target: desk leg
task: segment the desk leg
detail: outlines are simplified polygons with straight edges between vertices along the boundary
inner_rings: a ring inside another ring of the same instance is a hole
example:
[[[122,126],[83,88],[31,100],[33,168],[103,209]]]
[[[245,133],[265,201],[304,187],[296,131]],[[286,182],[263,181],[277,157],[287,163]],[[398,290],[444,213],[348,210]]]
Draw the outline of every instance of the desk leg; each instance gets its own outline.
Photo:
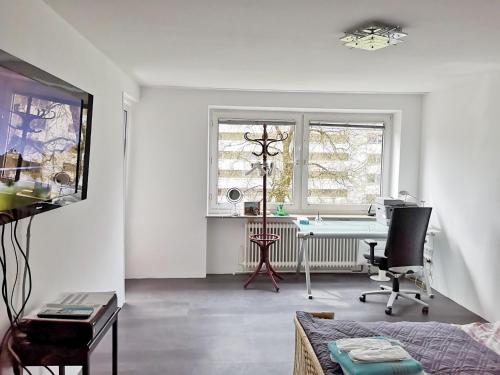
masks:
[[[59,369],[58,374],[61,375],[65,375],[65,366],[59,366]]]
[[[433,298],[434,298],[434,294],[432,292],[428,270],[426,266],[424,264],[424,268],[423,270],[425,286],[428,297]]]
[[[303,238],[299,238],[300,243],[299,248],[299,250],[297,262],[297,266],[296,273],[299,274],[300,272],[300,268],[302,264],[303,260],[304,252],[304,243],[305,239]]]
[[[304,259],[305,263],[306,283],[307,288],[308,298],[311,299],[313,298],[311,289],[310,272],[309,261],[309,257],[308,240],[304,237],[303,243]]]
[[[118,320],[117,318],[113,324],[112,331],[112,373],[113,375],[117,375],[118,373]]]

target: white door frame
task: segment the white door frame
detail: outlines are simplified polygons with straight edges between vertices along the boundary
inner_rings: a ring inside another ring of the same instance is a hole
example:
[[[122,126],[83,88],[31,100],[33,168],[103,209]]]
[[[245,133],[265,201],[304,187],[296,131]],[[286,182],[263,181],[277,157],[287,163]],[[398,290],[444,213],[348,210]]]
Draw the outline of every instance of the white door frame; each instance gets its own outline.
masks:
[[[127,230],[127,212],[128,214],[127,205],[128,175],[130,151],[130,142],[132,131],[132,113],[134,105],[137,103],[137,99],[126,92],[123,92],[122,105],[122,129],[123,151],[123,204],[123,241],[124,246],[123,250],[124,252],[123,256],[124,262],[123,267],[124,281],[125,279],[126,272],[127,246],[126,236]]]

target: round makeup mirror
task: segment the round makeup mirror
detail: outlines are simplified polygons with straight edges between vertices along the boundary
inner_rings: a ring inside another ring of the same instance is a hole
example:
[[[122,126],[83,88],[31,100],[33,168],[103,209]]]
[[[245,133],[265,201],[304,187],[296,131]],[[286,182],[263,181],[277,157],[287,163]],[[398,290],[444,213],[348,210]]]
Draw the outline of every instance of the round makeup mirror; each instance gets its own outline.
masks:
[[[227,191],[226,195],[228,202],[232,203],[233,205],[233,211],[232,216],[239,216],[239,214],[237,210],[237,203],[239,203],[243,198],[243,193],[237,188],[231,188]]]
[[[59,195],[62,195],[64,188],[66,188],[70,186],[71,182],[71,178],[69,174],[65,172],[58,172],[53,176],[53,180],[59,187]]]
[[[71,181],[71,177],[65,172],[57,172],[53,177],[53,181],[59,185],[63,185],[65,186],[69,185]]]

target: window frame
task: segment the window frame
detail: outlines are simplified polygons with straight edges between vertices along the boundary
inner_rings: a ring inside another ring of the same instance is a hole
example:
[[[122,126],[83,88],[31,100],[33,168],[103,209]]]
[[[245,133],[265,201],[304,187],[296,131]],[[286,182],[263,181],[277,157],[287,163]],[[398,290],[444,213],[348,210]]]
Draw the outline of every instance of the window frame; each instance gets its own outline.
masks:
[[[292,212],[299,212],[301,203],[301,191],[299,190],[301,181],[299,162],[301,153],[302,133],[303,128],[302,123],[302,113],[290,111],[279,111],[271,109],[254,110],[222,109],[212,109],[210,112],[209,137],[209,149],[208,198],[208,214],[224,214],[232,211],[233,205],[229,203],[217,203],[219,148],[218,150],[219,127],[219,118],[263,119],[268,120],[291,120],[295,121],[294,151],[293,164],[293,172],[292,189],[293,199],[292,203],[285,204],[285,210]],[[267,203],[268,210],[272,210],[276,208],[276,203]]]
[[[263,119],[276,120],[295,120],[293,180],[293,204],[286,204],[285,209],[292,214],[316,214],[319,210],[320,214],[345,214],[349,215],[366,214],[370,205],[366,204],[357,205],[349,204],[342,205],[326,204],[311,204],[307,203],[309,146],[309,121],[317,121],[345,123],[384,123],[382,151],[382,168],[381,195],[389,195],[391,184],[393,150],[392,152],[393,124],[394,115],[391,111],[382,112],[357,110],[328,110],[320,111],[316,110],[298,109],[254,108],[249,109],[241,107],[209,107],[209,120],[208,133],[209,145],[208,149],[207,198],[207,215],[230,215],[234,206],[228,203],[217,203],[218,167],[218,158],[219,118]],[[272,211],[277,205],[268,202],[268,209]]]
[[[384,123],[384,128],[382,145],[381,186],[381,195],[388,194],[390,187],[390,176],[392,140],[392,115],[388,114],[374,113],[323,113],[313,113],[304,115],[303,148],[302,173],[302,178],[301,185],[302,189],[300,213],[309,214],[313,214],[318,212],[325,213],[359,214],[363,214],[368,211],[370,204],[345,204],[341,205],[329,204],[311,204],[307,202],[308,182],[309,168],[308,164],[309,158],[309,145],[310,121],[320,121],[336,123]]]

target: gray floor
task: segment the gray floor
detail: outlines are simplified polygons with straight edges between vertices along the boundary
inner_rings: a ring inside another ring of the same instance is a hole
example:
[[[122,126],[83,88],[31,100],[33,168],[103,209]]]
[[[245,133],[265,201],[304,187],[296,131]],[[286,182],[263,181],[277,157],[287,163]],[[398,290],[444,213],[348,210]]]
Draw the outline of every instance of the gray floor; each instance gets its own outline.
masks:
[[[295,311],[334,311],[337,319],[349,319],[369,321],[385,320],[394,321],[423,321],[432,320],[457,323],[467,323],[481,319],[477,316],[438,293],[430,302],[430,312],[428,316],[422,315],[420,307],[406,300],[397,300],[392,316],[385,316],[384,310],[387,299],[383,296],[369,296],[366,303],[359,302],[358,298],[361,291],[377,288],[379,284],[368,279],[366,274],[346,274],[312,275],[314,300],[306,300],[304,278],[286,274],[279,293],[272,292],[270,283],[262,277],[247,290],[243,290],[244,275],[232,276],[228,275],[210,276],[205,279],[162,279],[128,280],[126,284],[126,304],[121,312],[119,330],[119,374],[174,375],[248,374],[271,375],[292,374],[294,343],[294,329],[292,320]],[[92,374],[110,374],[110,341],[108,336],[92,357]]]

